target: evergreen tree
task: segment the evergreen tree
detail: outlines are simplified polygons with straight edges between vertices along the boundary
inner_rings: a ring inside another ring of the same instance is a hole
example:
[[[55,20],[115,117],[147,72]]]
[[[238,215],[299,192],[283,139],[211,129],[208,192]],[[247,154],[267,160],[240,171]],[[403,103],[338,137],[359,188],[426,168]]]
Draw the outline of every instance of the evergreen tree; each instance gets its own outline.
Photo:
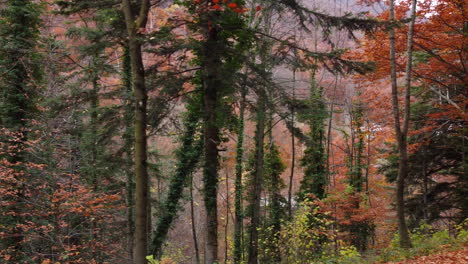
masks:
[[[211,264],[218,261],[218,234],[217,230],[218,220],[217,204],[219,157],[219,148],[222,138],[221,131],[225,128],[232,128],[230,122],[233,111],[230,102],[235,91],[235,73],[241,68],[242,54],[250,40],[250,34],[245,32],[245,23],[244,18],[236,8],[242,8],[244,4],[243,0],[238,0],[231,3],[222,3],[226,6],[223,11],[220,5],[209,1],[185,1],[196,22],[192,27],[193,32],[203,35],[203,40],[194,43],[195,62],[201,67],[194,82],[201,89],[203,97],[203,133],[204,143],[203,150],[204,154],[203,169],[203,177],[204,187],[203,192],[206,214],[205,263]]]
[[[7,1],[0,11],[0,126],[13,134],[16,140],[12,141],[7,138],[0,138],[0,142],[11,149],[17,149],[17,155],[0,155],[1,159],[5,159],[16,167],[18,175],[25,173],[26,167],[22,164],[28,161],[25,143],[28,138],[28,129],[33,123],[31,122],[37,112],[38,91],[41,87],[42,71],[40,64],[41,58],[38,51],[41,21],[40,17],[42,9],[38,4],[28,0],[14,0]],[[0,251],[8,250],[11,254],[10,261],[17,263],[29,261],[27,257],[27,249],[22,247],[25,232],[24,227],[26,219],[22,215],[24,204],[22,197],[24,195],[21,182],[13,189],[16,194],[17,199],[11,201],[10,205],[2,208],[1,224],[0,233],[5,229],[14,234],[0,240]],[[8,210],[14,213],[7,214]]]
[[[112,185],[104,189],[110,190],[110,187],[115,187],[115,171],[120,160],[111,150],[111,146],[117,144],[112,139],[114,135],[118,135],[120,122],[114,122],[119,114],[118,105],[103,107],[100,102],[104,98],[113,98],[112,94],[106,92],[105,77],[118,72],[112,65],[110,55],[107,51],[115,46],[111,33],[114,27],[109,21],[113,21],[119,14],[112,9],[97,10],[93,15],[82,18],[83,25],[79,27],[71,27],[66,35],[73,40],[85,42],[76,48],[80,64],[73,75],[78,81],[69,84],[72,91],[71,99],[82,103],[74,105],[73,109],[81,109],[76,115],[77,121],[81,126],[75,130],[79,141],[79,168],[79,172],[95,190],[103,189],[98,183],[104,180],[109,181]],[[70,107],[64,104],[63,108]]]
[[[354,200],[353,207],[357,210],[363,206],[367,206],[362,203],[366,201],[361,197],[364,197],[363,186],[364,182],[363,173],[364,166],[363,162],[364,156],[364,139],[366,135],[362,130],[363,122],[363,107],[362,103],[359,99],[351,105],[350,115],[351,129],[351,142],[347,148],[347,156],[346,160],[348,172],[348,183],[352,191],[349,198],[350,199]],[[350,233],[350,241],[358,250],[362,252],[366,250],[369,238],[373,235],[375,225],[369,219],[359,220],[353,219],[352,210],[348,210],[352,213],[346,216],[349,223],[341,225],[341,229]],[[345,139],[349,136],[345,135]]]
[[[286,199],[280,194],[285,185],[280,175],[285,171],[286,166],[281,159],[279,149],[275,143],[270,141],[267,147],[266,145],[265,164],[265,190],[268,194],[269,200],[267,211],[267,216],[262,227],[260,235],[260,259],[261,263],[281,263],[281,250],[279,245],[281,226],[287,215],[286,205],[287,203]]]
[[[0,116],[0,126],[18,131],[27,126],[36,111],[37,96],[40,85],[42,70],[40,66],[40,56],[38,51],[39,29],[42,23],[40,17],[41,11],[41,7],[32,1],[24,0],[13,0],[7,2],[6,6],[1,9],[0,26],[0,83],[1,87]]]
[[[304,176],[300,184],[298,195],[298,200],[302,202],[308,199],[312,195],[320,200],[326,196],[326,187],[328,183],[326,167],[325,142],[325,121],[327,117],[326,108],[322,95],[322,88],[316,85],[315,76],[311,76],[311,83],[310,94],[305,113],[300,113],[302,119],[304,119],[309,125],[309,141],[300,165],[304,167]]]
[[[352,133],[351,148],[348,159],[349,178],[349,182],[350,186],[354,189],[356,193],[361,193],[364,181],[362,172],[363,168],[363,163],[364,139],[365,135],[362,130],[363,122],[363,108],[362,103],[358,101],[355,105],[351,106],[351,129]]]

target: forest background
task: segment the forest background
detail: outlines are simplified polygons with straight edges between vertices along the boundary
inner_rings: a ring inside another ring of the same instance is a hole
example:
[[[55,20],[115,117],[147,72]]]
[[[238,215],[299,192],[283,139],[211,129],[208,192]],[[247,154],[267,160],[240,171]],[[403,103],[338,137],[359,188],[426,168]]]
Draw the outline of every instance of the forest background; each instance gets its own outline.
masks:
[[[467,187],[466,158],[466,3],[462,0],[381,1],[211,0],[158,1],[142,0],[61,0],[53,1],[9,0],[0,2],[0,263],[358,263],[392,261],[466,244]]]

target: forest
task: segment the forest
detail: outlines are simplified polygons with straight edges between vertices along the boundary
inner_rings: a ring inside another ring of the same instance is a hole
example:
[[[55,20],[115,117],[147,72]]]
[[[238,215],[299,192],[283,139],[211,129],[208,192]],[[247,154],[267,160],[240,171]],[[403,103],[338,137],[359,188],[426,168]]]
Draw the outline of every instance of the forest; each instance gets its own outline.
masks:
[[[467,263],[468,250],[467,97],[468,8],[466,0],[0,0],[0,263],[78,264],[82,263],[137,264],[238,264]]]

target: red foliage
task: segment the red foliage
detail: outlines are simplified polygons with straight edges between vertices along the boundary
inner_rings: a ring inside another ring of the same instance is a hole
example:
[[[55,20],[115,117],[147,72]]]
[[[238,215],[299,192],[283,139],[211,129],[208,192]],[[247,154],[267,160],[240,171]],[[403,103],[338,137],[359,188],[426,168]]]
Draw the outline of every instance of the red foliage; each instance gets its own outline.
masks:
[[[121,231],[122,227],[117,225],[117,218],[115,213],[124,208],[120,194],[110,194],[96,192],[82,182],[77,175],[60,172],[43,164],[31,161],[17,162],[9,162],[3,158],[0,162],[0,204],[4,210],[1,217],[3,220],[0,226],[0,240],[18,238],[16,245],[0,252],[0,259],[7,261],[14,256],[36,263],[58,262],[63,263],[92,263],[106,256],[107,259],[118,256],[122,248],[120,241],[113,236]],[[38,141],[26,141],[23,147],[11,147],[4,143],[0,144],[0,152],[2,156],[27,155],[34,149],[38,147]],[[5,130],[0,130],[0,137],[11,142],[19,141],[18,135]]]

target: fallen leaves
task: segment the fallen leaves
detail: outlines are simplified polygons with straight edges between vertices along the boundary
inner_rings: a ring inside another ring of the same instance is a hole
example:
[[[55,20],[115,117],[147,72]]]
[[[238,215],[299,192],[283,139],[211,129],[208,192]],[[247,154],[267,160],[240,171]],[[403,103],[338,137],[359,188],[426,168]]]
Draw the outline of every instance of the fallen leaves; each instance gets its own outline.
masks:
[[[462,249],[454,251],[446,251],[431,255],[427,256],[421,256],[408,260],[397,262],[390,262],[387,264],[468,264],[468,245]]]

